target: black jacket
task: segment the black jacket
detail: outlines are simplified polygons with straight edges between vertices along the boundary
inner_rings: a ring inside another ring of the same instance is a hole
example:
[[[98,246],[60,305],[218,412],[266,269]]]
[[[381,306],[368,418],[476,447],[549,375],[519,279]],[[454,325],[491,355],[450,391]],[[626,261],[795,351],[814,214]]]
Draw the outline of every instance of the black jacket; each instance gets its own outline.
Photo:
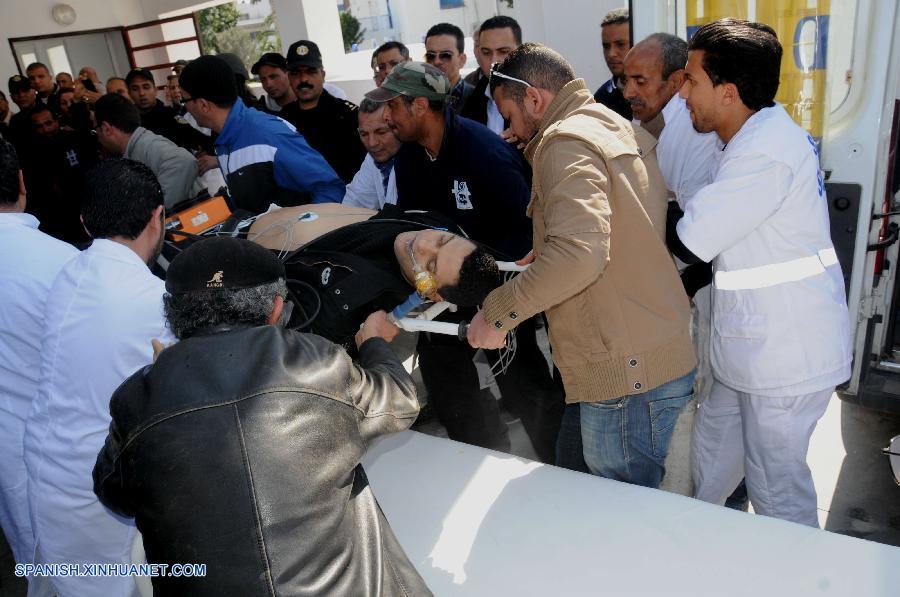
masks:
[[[624,98],[622,90],[617,85],[614,76],[595,91],[594,97],[595,101],[604,105],[611,109],[627,120],[631,120],[633,116],[632,110],[629,102]]]
[[[336,98],[323,89],[316,107],[308,110],[300,109],[298,100],[283,107],[278,115],[290,123],[304,136],[311,147],[321,153],[345,184],[349,183],[358,171],[366,154],[358,133],[358,107],[351,102]]]
[[[379,436],[408,428],[418,412],[414,383],[383,339],[371,339],[362,345],[357,366],[341,348],[319,337],[270,326],[215,330],[188,338],[165,350],[154,365],[145,368],[123,382],[112,397],[110,434],[94,468],[94,489],[103,504],[123,516],[136,517],[149,563],[206,563],[205,578],[153,577],[156,595],[240,596],[383,595],[430,595],[428,588],[405,556],[375,500],[360,461],[370,441]]]
[[[165,137],[181,147],[193,152],[198,151],[205,151],[212,154],[212,139],[194,128],[178,114],[174,108],[165,105],[157,99],[154,107],[140,115],[141,121],[141,126],[158,135]]]
[[[457,116],[450,108],[445,113],[445,129],[439,154],[434,162],[429,158],[423,146],[416,143],[405,143],[397,153],[395,171],[398,194],[397,206],[404,210],[420,209],[438,212],[454,221],[472,239],[493,249],[506,259],[521,259],[532,249],[532,225],[525,212],[530,199],[531,171],[522,155],[488,128],[471,120]]]
[[[485,93],[489,83],[489,79],[482,76],[469,96],[461,112],[459,112],[460,116],[473,120],[483,125],[487,126],[487,119],[488,99]],[[504,118],[504,129],[509,128],[509,121]]]

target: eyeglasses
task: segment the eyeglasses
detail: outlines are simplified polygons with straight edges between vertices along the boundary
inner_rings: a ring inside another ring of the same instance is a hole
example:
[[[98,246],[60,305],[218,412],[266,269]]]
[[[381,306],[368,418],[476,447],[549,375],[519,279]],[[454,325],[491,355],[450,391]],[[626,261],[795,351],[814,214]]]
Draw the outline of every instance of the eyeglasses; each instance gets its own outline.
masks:
[[[392,69],[402,63],[404,61],[395,59],[389,61],[386,63],[377,63],[377,72],[386,72],[389,68]]]
[[[443,61],[448,61],[452,60],[455,56],[453,52],[449,51],[436,52],[432,51],[425,52],[425,60],[430,63],[435,61],[436,58],[440,58],[442,62]]]
[[[189,102],[194,101],[198,98],[185,98],[183,97],[178,100],[179,105],[184,106]]]
[[[534,87],[526,81],[507,75],[499,71],[500,63],[493,63],[490,70],[489,77],[489,84],[491,83],[491,79],[495,76],[499,78],[508,80],[522,84],[528,87]]]

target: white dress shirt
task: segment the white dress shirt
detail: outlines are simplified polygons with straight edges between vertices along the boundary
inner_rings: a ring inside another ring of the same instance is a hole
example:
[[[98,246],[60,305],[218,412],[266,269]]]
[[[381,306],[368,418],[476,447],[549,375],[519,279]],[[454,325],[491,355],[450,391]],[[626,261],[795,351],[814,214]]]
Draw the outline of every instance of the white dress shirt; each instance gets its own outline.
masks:
[[[27,476],[22,448],[26,419],[38,389],[45,305],[55,278],[64,264],[79,253],[75,248],[37,230],[39,221],[30,214],[0,212],[0,524],[17,562],[31,564],[34,550],[34,541],[27,501]]]
[[[359,170],[351,181],[346,187],[346,191],[342,204],[351,206],[379,210],[383,208],[385,204],[396,204],[397,198],[396,176],[393,166],[389,175],[387,192],[385,191],[382,174],[371,155],[367,154]]]
[[[129,375],[152,362],[151,338],[173,341],[165,326],[162,308],[163,282],[151,274],[143,260],[126,245],[99,238],[93,245],[65,265],[54,283],[47,305],[39,391],[27,420],[24,445],[30,507],[38,554],[44,563],[131,563],[131,549],[136,531],[133,520],[117,517],[100,504],[93,492],[92,471],[110,424],[109,403],[112,393]],[[55,577],[52,581],[61,595],[112,597],[135,594],[136,588],[133,577]]]
[[[718,152],[716,132],[702,133],[695,131],[684,99],[677,94],[671,98],[662,111],[664,122],[664,127],[658,139],[657,150],[658,163],[669,191],[673,193],[680,207],[685,210],[686,202],[702,188],[712,181],[711,169],[713,165],[714,155]]]
[[[487,119],[486,126],[498,135],[502,133],[505,128],[504,125],[504,120],[490,92],[490,84],[485,89],[485,95],[487,98]]]

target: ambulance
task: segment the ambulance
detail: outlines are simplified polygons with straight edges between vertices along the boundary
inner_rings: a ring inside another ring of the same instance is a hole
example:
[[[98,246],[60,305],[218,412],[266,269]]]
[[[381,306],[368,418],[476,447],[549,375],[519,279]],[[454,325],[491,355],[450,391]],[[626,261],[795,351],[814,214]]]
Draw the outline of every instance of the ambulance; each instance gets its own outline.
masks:
[[[784,50],[777,100],[819,143],[834,245],[843,271],[851,320],[855,327],[853,372],[849,381],[837,390],[844,399],[878,410],[900,413],[900,298],[898,240],[900,233],[900,151],[897,146],[900,126],[900,3],[893,0],[631,0],[632,39],[638,41],[655,32],[668,32],[688,40],[698,27],[719,18],[731,17],[766,23],[776,31]]]

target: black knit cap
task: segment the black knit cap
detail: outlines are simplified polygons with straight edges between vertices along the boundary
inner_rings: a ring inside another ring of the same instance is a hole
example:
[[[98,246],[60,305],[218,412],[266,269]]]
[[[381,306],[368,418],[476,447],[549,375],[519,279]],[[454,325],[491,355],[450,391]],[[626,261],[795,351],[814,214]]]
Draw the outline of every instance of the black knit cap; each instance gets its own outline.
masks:
[[[237,99],[238,93],[233,72],[229,64],[217,56],[206,55],[193,60],[184,68],[179,77],[179,86],[194,99],[204,98],[220,106],[231,106]]]
[[[229,237],[214,237],[197,242],[189,247],[172,261],[167,273],[165,285],[168,293],[215,290],[235,290],[254,287],[275,282],[280,278],[285,278],[284,264],[269,250],[253,242]]]

